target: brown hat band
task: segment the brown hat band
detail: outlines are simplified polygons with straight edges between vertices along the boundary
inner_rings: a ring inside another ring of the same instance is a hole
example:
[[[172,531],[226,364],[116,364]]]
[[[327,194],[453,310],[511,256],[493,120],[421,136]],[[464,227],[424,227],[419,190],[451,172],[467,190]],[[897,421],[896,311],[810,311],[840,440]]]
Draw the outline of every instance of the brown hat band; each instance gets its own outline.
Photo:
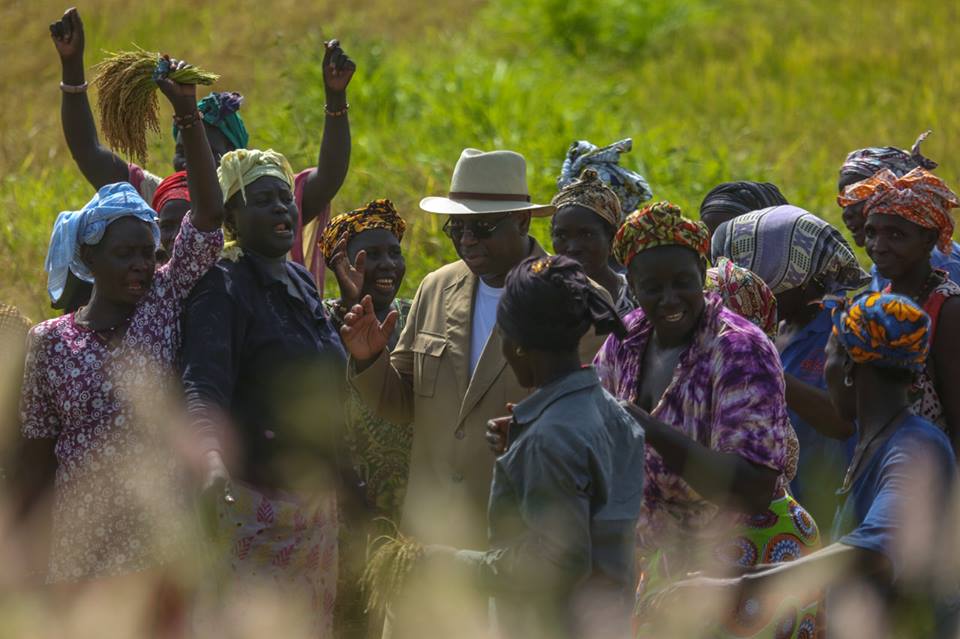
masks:
[[[449,199],[471,200],[502,201],[522,201],[531,202],[531,197],[526,194],[506,194],[484,193],[462,192],[451,192],[447,195]]]

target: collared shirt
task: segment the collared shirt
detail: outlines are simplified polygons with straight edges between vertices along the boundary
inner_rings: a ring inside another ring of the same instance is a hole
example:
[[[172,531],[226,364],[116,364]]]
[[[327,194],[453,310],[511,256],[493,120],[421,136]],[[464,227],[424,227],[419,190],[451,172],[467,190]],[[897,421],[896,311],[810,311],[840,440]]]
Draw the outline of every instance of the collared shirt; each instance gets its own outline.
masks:
[[[222,422],[218,415],[227,415],[241,447],[241,478],[267,488],[283,484],[280,467],[304,459],[311,453],[322,456],[331,454],[343,421],[342,378],[345,355],[335,329],[325,313],[310,274],[300,265],[285,261],[286,279],[272,276],[262,258],[247,252],[235,262],[223,258],[193,289],[183,316],[182,380],[192,421],[199,427],[207,449],[219,449],[223,445],[213,425]]]
[[[826,531],[832,518],[836,502],[835,494],[842,482],[845,470],[851,458],[855,440],[854,436],[845,442],[826,437],[790,409],[789,416],[798,440],[799,452],[797,472],[789,487],[793,495]],[[824,309],[802,329],[798,331],[780,354],[785,374],[790,374],[809,385],[822,390],[826,389],[824,374],[826,344],[833,327],[829,309]]]
[[[530,627],[577,636],[569,599],[575,589],[598,587],[607,595],[614,593],[628,604],[633,583],[633,532],[643,498],[644,466],[644,435],[636,421],[602,388],[594,368],[584,367],[544,386],[515,406],[508,451],[496,460],[488,514],[490,550],[483,553],[459,553],[459,559],[473,562],[482,581],[495,597],[498,621],[508,637],[529,636]],[[625,605],[622,625],[626,630],[629,605]]]

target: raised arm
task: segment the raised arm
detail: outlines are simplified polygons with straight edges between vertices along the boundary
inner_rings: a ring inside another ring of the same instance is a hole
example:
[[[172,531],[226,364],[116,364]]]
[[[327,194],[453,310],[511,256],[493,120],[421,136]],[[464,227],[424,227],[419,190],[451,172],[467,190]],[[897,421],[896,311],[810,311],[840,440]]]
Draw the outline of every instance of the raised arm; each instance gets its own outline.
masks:
[[[347,107],[346,89],[356,69],[356,65],[341,48],[337,39],[327,43],[323,61],[323,74],[326,97],[324,130],[317,167],[309,173],[304,186],[301,213],[302,225],[306,224],[316,218],[332,200],[344,182],[348,170],[351,150],[351,138]]]
[[[221,226],[226,213],[221,190],[217,176],[217,170],[213,155],[208,142],[203,122],[196,105],[196,84],[180,84],[163,75],[156,80],[161,92],[167,97],[174,109],[174,118],[179,127],[187,165],[187,178],[191,201],[190,221],[196,229],[206,232],[218,230]],[[170,71],[190,66],[183,62],[165,57],[170,64]]]
[[[129,168],[125,161],[107,148],[100,144],[91,108],[87,96],[83,57],[84,49],[84,33],[82,20],[76,8],[71,8],[64,13],[62,19],[50,25],[51,37],[60,56],[62,70],[61,117],[64,136],[73,159],[88,182],[96,189],[111,183],[127,181],[129,177]]]

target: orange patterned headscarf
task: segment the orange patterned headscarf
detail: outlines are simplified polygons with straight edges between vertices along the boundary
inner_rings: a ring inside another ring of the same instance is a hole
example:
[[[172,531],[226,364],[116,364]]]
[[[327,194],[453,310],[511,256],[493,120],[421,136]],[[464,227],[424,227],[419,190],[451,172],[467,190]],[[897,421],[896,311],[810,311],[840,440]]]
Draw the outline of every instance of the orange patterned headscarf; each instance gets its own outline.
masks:
[[[406,227],[405,221],[401,218],[392,202],[387,199],[378,199],[370,202],[365,206],[340,215],[332,219],[325,230],[320,241],[323,254],[327,265],[332,267],[331,261],[338,243],[344,238],[349,242],[353,237],[366,230],[379,229],[386,229],[395,235],[398,241],[402,240]]]
[[[938,234],[937,246],[945,255],[951,252],[954,223],[949,210],[958,206],[957,195],[939,178],[923,168],[917,168],[899,178],[890,170],[884,169],[872,177],[848,186],[838,198],[838,203],[843,207],[865,202],[863,211],[865,216],[877,213],[897,215],[924,228],[937,230]]]

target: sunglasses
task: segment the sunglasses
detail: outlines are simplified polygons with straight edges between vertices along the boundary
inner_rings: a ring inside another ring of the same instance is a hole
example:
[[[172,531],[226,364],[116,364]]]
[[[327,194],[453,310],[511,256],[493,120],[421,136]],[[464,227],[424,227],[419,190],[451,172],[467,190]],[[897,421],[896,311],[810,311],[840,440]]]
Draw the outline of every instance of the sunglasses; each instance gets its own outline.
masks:
[[[447,221],[442,228],[443,232],[452,239],[460,239],[468,228],[475,239],[481,240],[489,238],[503,222],[509,218],[512,214],[508,213],[494,222],[483,220],[472,220],[466,221],[453,216],[449,217]]]

